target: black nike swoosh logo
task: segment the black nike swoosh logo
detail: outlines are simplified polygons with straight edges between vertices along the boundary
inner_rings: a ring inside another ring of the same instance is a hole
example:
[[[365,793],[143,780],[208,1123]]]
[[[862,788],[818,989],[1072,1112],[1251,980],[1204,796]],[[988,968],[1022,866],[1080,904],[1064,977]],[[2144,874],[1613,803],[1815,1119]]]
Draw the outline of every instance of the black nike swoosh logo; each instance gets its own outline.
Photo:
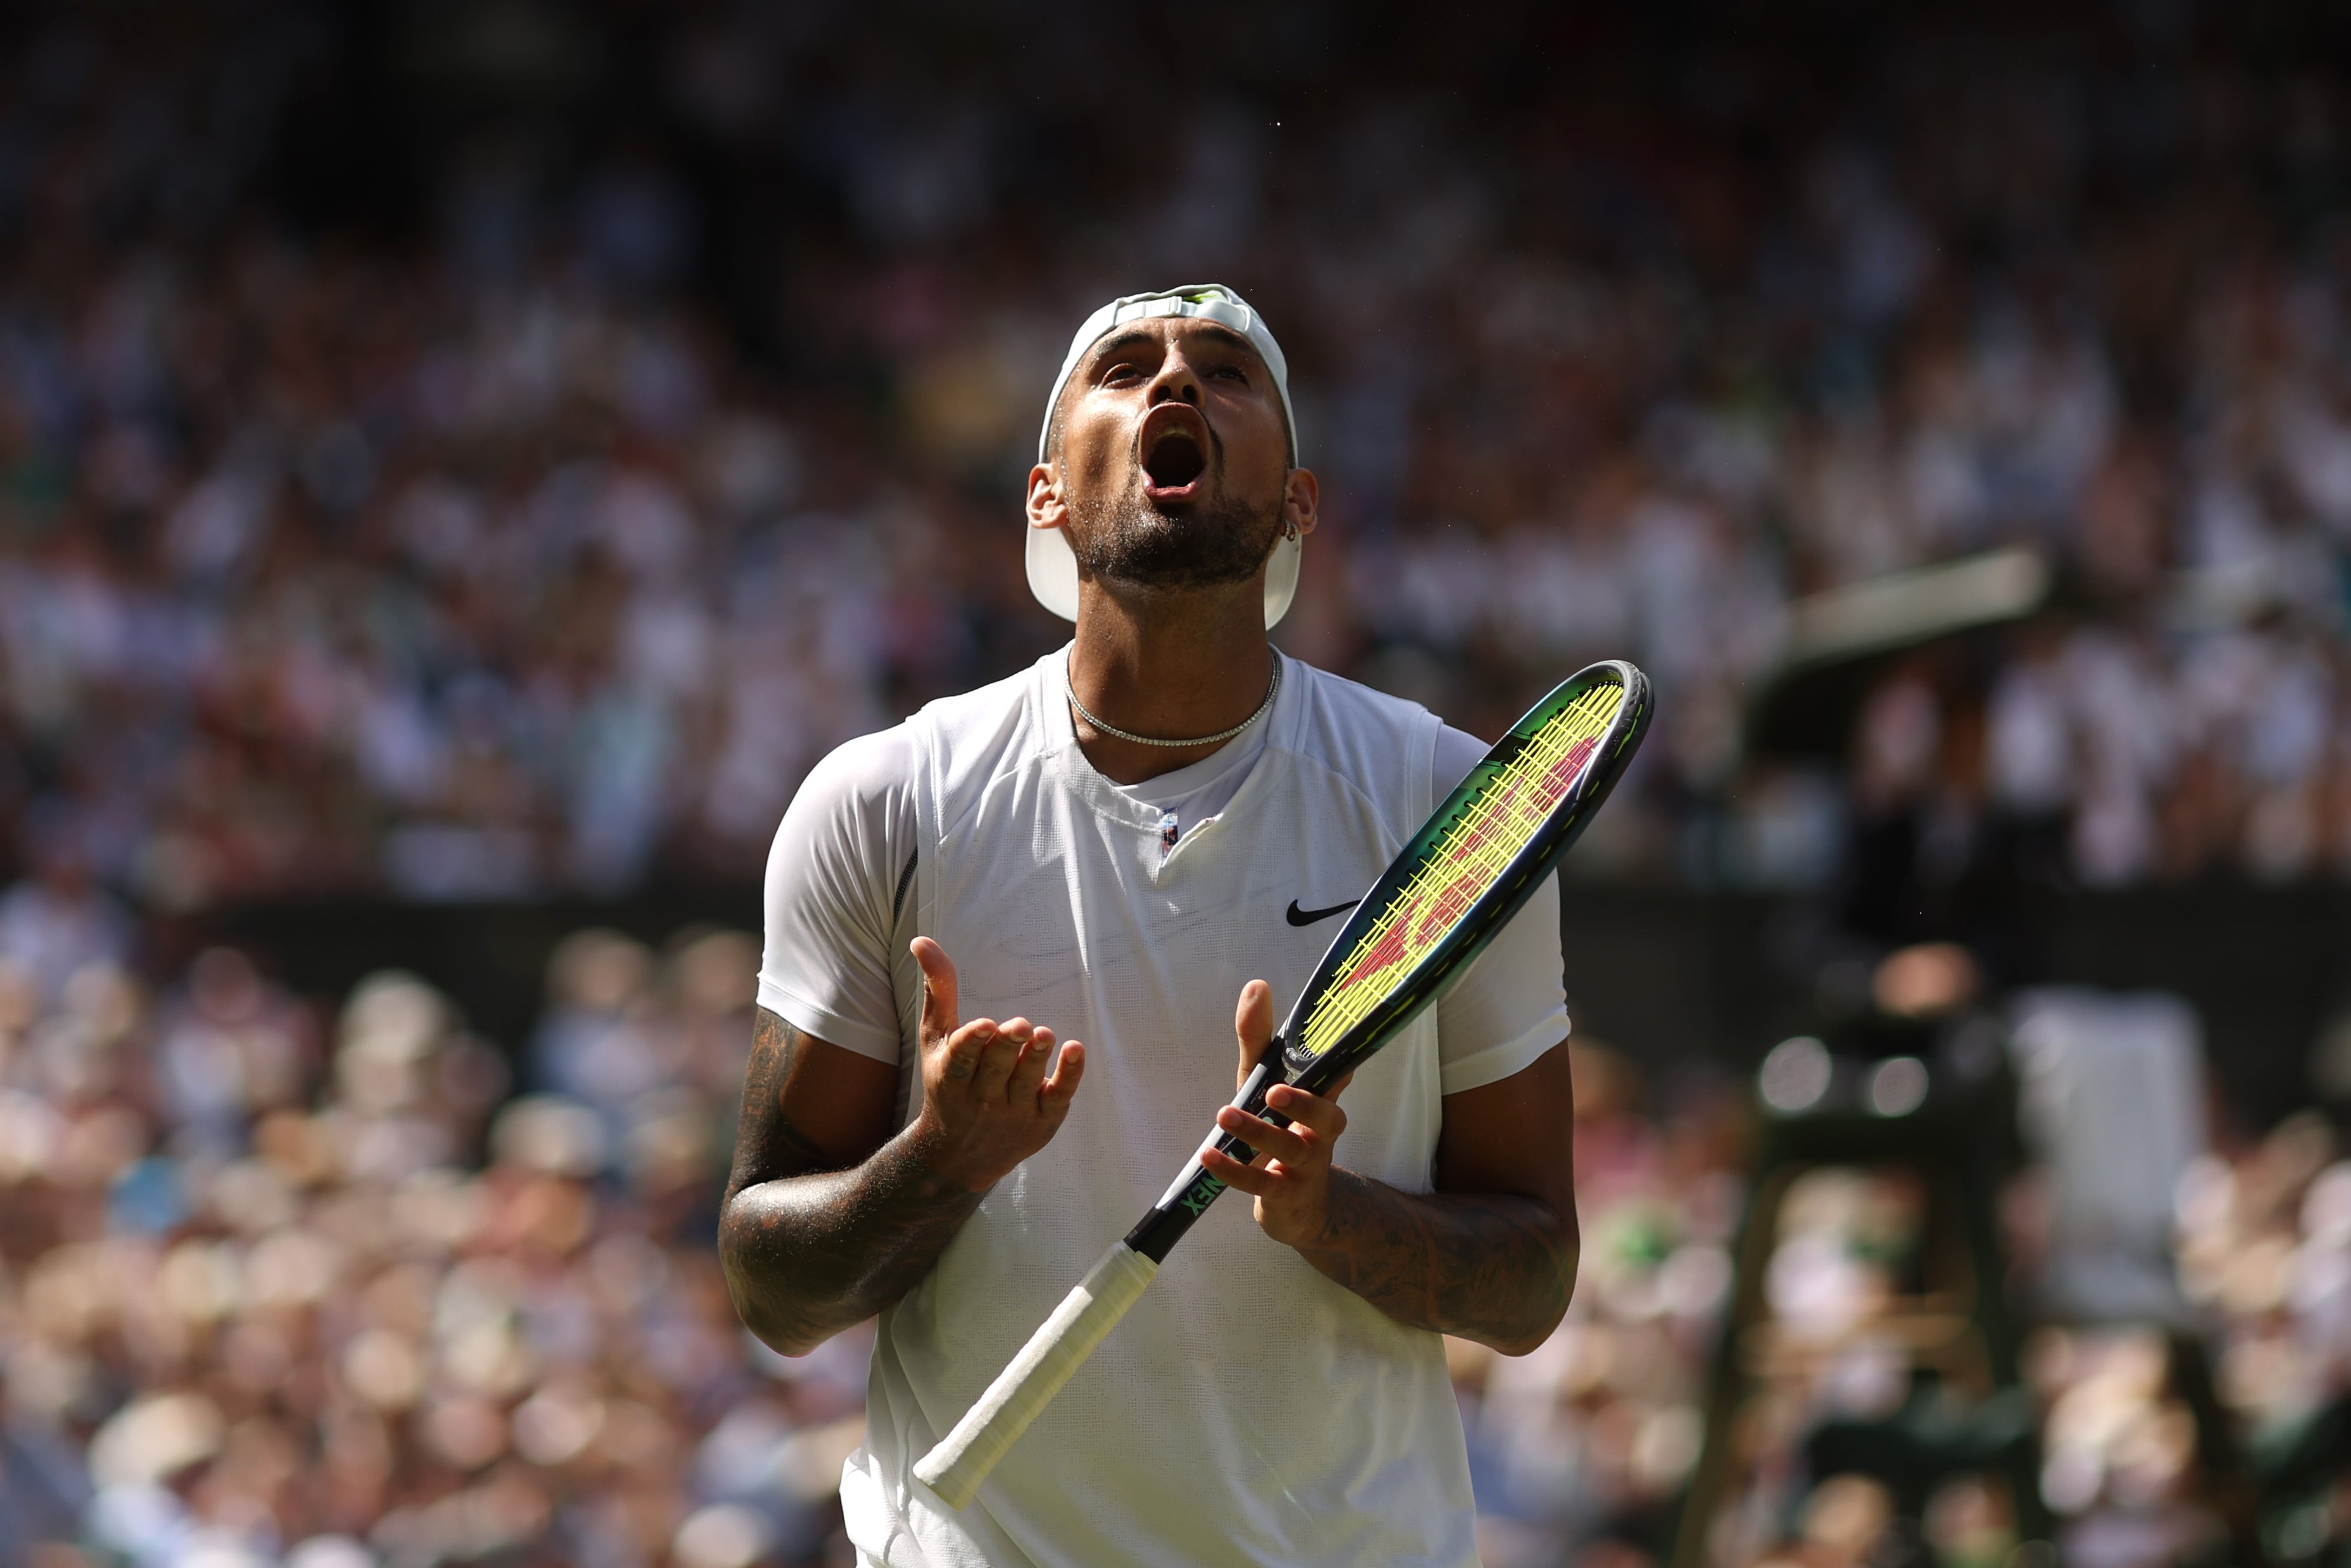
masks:
[[[1310,911],[1302,910],[1294,899],[1289,904],[1286,913],[1287,923],[1295,927],[1303,927],[1353,908],[1361,902],[1360,898],[1321,909]]]

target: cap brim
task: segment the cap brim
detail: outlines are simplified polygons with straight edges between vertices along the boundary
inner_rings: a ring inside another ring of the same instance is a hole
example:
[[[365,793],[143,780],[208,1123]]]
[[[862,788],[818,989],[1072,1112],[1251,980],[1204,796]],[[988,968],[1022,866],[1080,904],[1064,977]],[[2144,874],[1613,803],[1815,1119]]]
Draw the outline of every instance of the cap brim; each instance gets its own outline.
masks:
[[[1062,619],[1074,622],[1078,617],[1079,580],[1077,565],[1062,528],[1040,528],[1025,524],[1027,577],[1033,594],[1043,606]],[[1269,630],[1281,620],[1295,595],[1302,553],[1302,538],[1285,538],[1277,543],[1267,565],[1264,590],[1264,624]]]

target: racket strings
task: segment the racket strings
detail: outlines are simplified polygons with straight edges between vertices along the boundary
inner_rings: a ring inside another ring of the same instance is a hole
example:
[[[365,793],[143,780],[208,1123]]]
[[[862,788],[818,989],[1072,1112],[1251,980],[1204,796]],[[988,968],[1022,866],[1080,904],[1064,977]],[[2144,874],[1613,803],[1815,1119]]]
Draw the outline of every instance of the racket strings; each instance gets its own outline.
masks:
[[[1305,1057],[1319,1057],[1396,991],[1399,981],[1433,950],[1506,872],[1583,772],[1623,706],[1626,689],[1611,683],[1583,693],[1539,727],[1514,758],[1493,771],[1463,810],[1430,843],[1406,883],[1357,943],[1308,1016],[1302,1032]]]

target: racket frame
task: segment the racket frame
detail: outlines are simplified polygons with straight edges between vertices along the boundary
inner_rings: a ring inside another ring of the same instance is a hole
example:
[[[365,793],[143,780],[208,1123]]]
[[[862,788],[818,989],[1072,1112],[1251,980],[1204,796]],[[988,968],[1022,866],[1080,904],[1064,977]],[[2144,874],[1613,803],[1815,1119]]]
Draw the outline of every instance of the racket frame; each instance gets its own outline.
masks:
[[[1518,721],[1429,817],[1405,852],[1396,857],[1335,935],[1286,1019],[1229,1103],[1280,1127],[1289,1120],[1266,1105],[1266,1094],[1279,1082],[1315,1094],[1346,1076],[1414,1019],[1501,931],[1555,868],[1613,790],[1647,728],[1654,704],[1646,675],[1626,661],[1608,660],[1587,667],[1566,679]],[[1565,797],[1552,808],[1539,830],[1405,978],[1329,1046],[1309,1058],[1290,1049],[1302,1035],[1313,1005],[1424,864],[1432,848],[1542,728],[1601,682],[1610,680],[1625,690],[1618,708]],[[1125,1246],[1155,1262],[1163,1262],[1176,1243],[1226,1188],[1196,1155],[1188,1167],[1125,1237]],[[1216,1130],[1202,1144],[1247,1164],[1255,1151],[1235,1134]]]

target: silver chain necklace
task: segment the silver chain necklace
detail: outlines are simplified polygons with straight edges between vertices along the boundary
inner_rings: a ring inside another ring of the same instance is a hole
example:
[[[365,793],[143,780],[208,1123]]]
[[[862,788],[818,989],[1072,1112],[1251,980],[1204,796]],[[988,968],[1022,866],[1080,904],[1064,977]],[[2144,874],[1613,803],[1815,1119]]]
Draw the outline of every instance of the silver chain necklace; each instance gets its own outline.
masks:
[[[1281,680],[1281,657],[1275,653],[1271,678],[1263,701],[1250,716],[1229,728],[1208,736],[1187,739],[1167,739],[1143,736],[1113,727],[1092,714],[1077,697],[1070,675],[1068,659],[1064,663],[1064,685],[1068,701],[1081,717],[1096,731],[1131,743],[1157,747],[1187,748],[1219,743],[1239,735],[1264,716],[1274,704]]]

